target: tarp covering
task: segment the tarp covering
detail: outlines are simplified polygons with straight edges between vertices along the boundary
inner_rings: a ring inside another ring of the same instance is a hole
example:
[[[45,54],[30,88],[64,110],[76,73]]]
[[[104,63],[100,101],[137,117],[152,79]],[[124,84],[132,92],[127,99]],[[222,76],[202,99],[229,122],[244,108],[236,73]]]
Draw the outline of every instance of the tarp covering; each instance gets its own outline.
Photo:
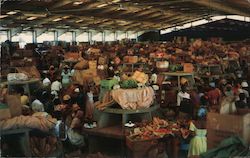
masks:
[[[153,102],[154,98],[154,90],[151,88],[153,87],[144,87],[146,88],[138,89],[120,89],[112,90],[111,93],[112,96],[115,101],[124,109],[136,109],[147,108],[151,106]]]

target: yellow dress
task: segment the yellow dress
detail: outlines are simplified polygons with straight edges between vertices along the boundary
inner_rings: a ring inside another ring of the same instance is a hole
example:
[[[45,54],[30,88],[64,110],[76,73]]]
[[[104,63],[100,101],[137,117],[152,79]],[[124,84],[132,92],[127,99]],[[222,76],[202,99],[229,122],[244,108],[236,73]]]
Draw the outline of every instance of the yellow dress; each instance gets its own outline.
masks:
[[[188,152],[188,157],[196,155],[196,156],[201,154],[207,151],[207,137],[206,139],[207,130],[205,129],[197,129],[195,125],[191,122],[190,125],[189,129],[194,132],[195,132],[195,136],[191,139]]]

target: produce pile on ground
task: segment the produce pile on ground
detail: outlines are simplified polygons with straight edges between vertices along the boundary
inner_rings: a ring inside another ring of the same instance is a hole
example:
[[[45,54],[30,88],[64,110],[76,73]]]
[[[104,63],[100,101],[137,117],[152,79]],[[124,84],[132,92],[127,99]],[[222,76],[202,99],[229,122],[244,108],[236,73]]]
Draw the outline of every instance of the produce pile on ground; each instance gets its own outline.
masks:
[[[177,122],[173,122],[161,119],[157,117],[154,117],[152,122],[148,123],[142,123],[140,126],[140,124],[131,131],[128,137],[133,140],[147,140],[157,138],[161,138],[167,135],[179,135],[185,138],[190,134],[190,131],[188,129],[187,122],[183,122],[179,121]]]

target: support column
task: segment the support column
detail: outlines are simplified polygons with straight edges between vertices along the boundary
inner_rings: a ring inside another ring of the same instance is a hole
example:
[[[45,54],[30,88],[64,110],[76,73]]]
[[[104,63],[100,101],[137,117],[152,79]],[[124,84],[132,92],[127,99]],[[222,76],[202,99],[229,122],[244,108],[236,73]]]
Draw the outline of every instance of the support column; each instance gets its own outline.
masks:
[[[102,42],[104,43],[105,42],[105,38],[106,34],[104,30],[102,33]]]
[[[10,42],[11,40],[11,30],[9,30],[11,29],[7,30],[7,38]]]
[[[33,43],[37,43],[37,32],[34,30],[32,31]]]
[[[72,31],[72,42],[76,42],[76,32],[74,31]]]
[[[115,39],[113,40],[117,41],[118,33],[116,30],[114,33]]]
[[[90,30],[88,33],[88,40],[91,45],[92,43],[92,32]]]
[[[58,41],[58,32],[56,31],[54,31],[54,41]]]

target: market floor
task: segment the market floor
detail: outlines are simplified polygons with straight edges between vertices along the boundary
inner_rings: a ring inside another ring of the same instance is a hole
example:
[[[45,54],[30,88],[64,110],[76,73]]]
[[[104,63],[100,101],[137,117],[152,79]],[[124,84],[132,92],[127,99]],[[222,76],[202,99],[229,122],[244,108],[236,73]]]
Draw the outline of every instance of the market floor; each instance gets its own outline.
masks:
[[[131,158],[133,157],[129,156],[128,155],[123,157],[123,156],[118,155],[116,151],[115,153],[110,152],[110,151],[105,153],[99,152],[94,153],[90,154],[87,153],[87,150],[82,153],[82,152],[79,151],[81,150],[76,150],[78,151],[74,151],[70,153],[65,154],[64,157],[67,158],[77,157],[78,158]],[[187,158],[187,151],[179,151],[178,158]],[[168,158],[171,158],[169,155]]]

